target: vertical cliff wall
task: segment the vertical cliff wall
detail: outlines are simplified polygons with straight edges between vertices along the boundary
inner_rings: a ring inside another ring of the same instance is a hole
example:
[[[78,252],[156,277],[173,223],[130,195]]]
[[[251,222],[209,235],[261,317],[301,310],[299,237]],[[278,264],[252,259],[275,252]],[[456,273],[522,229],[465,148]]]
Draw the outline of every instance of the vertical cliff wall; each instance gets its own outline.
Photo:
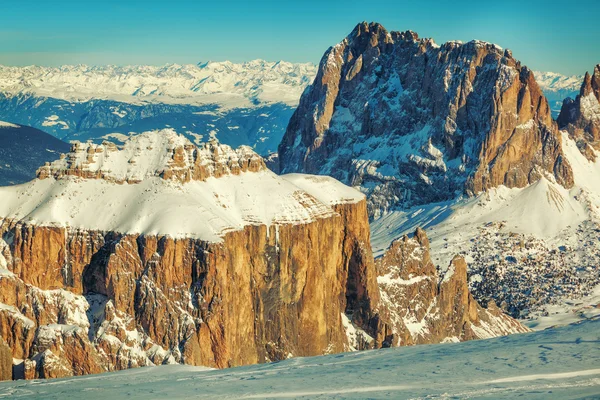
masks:
[[[349,344],[341,314],[355,315],[355,323],[375,338],[370,346],[379,348],[378,291],[369,243],[365,200],[357,203],[336,205],[336,215],[305,224],[256,225],[226,234],[222,243],[212,243],[199,240],[34,226],[5,220],[1,226],[6,264],[5,272],[0,276],[2,335],[7,339],[15,357],[24,360],[27,377],[50,377],[97,372],[167,362],[180,362],[221,368],[284,359],[288,357],[317,355],[349,350]]]

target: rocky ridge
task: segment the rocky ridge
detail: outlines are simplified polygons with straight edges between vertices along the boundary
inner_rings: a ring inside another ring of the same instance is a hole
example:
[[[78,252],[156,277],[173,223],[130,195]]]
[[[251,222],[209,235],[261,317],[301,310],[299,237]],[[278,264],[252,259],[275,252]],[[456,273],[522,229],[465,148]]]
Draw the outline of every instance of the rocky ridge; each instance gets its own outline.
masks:
[[[402,344],[417,344],[453,342],[494,337],[514,333],[528,332],[529,330],[505,314],[491,300],[484,309],[470,294],[467,276],[467,265],[462,257],[456,256],[441,276],[431,260],[428,237],[422,229],[417,228],[412,238],[405,236],[394,241],[382,256],[376,259],[375,263],[378,274],[378,283],[382,296],[382,302],[389,311],[392,330]]]
[[[304,93],[278,149],[281,173],[300,171],[333,176],[345,183],[359,188],[368,195],[370,215],[376,216],[387,210],[449,199],[464,192],[476,193],[494,186],[523,187],[546,176],[569,188],[573,183],[571,167],[562,155],[561,139],[546,99],[536,82],[532,71],[513,58],[511,52],[481,41],[449,42],[439,46],[430,39],[420,39],[415,32],[389,32],[379,24],[360,23],[344,41],[327,50],[321,61],[314,83]]]
[[[575,99],[567,98],[563,103],[560,114],[557,120],[559,127],[569,132],[569,135],[576,140],[578,148],[590,161],[595,161],[595,154],[591,149],[600,150],[600,64],[595,66],[592,76],[586,72],[580,91]]]
[[[156,134],[143,134],[126,142],[122,148],[118,148],[114,143],[106,141],[101,144],[74,142],[68,154],[61,156],[60,160],[48,163],[37,171],[37,178],[44,179],[51,177],[59,179],[65,176],[72,176],[89,179],[101,179],[118,183],[138,183],[147,177],[155,176],[168,180],[174,180],[183,183],[191,180],[204,181],[209,177],[219,178],[224,175],[238,175],[245,171],[256,172],[266,169],[264,162],[250,147],[244,146],[234,149],[215,140],[196,146],[182,136],[178,135],[171,129],[165,129]]]

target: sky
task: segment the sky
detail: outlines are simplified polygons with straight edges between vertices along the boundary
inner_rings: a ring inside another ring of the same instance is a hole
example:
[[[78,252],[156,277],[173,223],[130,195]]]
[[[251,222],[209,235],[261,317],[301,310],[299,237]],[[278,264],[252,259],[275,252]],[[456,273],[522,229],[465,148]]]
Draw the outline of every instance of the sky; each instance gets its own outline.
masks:
[[[54,66],[66,64],[115,65],[141,64],[192,63],[227,60],[238,62],[259,59],[317,63],[327,48],[342,40],[361,21],[375,21],[394,31],[414,30],[421,37],[431,37],[439,44],[449,40],[484,40],[512,50],[515,57],[534,70],[551,71],[569,75],[584,73],[600,62],[600,0],[589,0],[565,2],[529,0],[495,2],[456,0],[452,1],[324,0],[233,1],[219,0],[172,0],[168,1],[112,0],[93,1],[79,0],[0,0],[0,65],[43,65]]]

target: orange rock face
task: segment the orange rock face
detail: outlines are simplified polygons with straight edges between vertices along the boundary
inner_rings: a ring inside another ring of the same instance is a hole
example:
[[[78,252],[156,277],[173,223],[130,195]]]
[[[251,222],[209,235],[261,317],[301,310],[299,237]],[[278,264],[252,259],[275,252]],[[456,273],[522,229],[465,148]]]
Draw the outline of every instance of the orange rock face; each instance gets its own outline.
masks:
[[[490,114],[490,128],[482,143],[478,168],[467,182],[467,190],[477,193],[489,188],[504,185],[510,187],[523,187],[540,179],[543,171],[554,176],[559,183],[568,188],[574,184],[571,168],[562,152],[562,146],[556,124],[553,120],[548,102],[536,82],[532,71],[519,65],[514,59],[509,59],[509,63],[519,72],[519,77],[513,81],[509,87],[496,93],[494,97],[493,109],[497,111]]]
[[[11,350],[4,340],[0,336],[0,380],[12,380],[12,355]]]
[[[350,348],[342,314],[347,314],[374,339],[362,346],[381,347],[385,338],[386,325],[379,315],[379,294],[370,246],[366,202],[335,205],[335,216],[304,224],[246,226],[244,230],[227,233],[222,243],[211,243],[193,239],[174,239],[162,236],[123,235],[115,233],[32,226],[19,222],[4,221],[0,226],[8,271],[0,276],[0,335],[6,338],[15,358],[25,360],[14,369],[23,377],[54,377],[87,374],[146,365],[177,362],[221,368],[284,359],[291,356],[307,356],[344,351]]]

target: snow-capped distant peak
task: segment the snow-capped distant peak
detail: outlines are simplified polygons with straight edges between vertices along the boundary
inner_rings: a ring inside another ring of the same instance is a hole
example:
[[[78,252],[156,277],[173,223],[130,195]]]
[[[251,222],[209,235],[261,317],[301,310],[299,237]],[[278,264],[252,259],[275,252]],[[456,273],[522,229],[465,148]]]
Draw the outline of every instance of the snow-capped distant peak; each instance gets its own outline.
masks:
[[[558,73],[534,71],[534,75],[537,83],[544,93],[550,104],[554,118],[558,117],[563,101],[569,97],[574,98],[579,92],[580,87],[583,80],[583,75],[579,76],[566,76]]]
[[[255,60],[244,63],[220,62],[211,61],[195,65],[189,64],[185,65],[169,64],[162,66],[104,66],[70,65],[58,67],[42,67],[38,66],[20,67],[0,66],[0,91],[10,95],[25,93],[77,102],[93,99],[102,99],[129,102],[147,101],[174,104],[202,104],[215,103],[225,106],[235,107],[248,106],[258,103],[285,103],[291,105],[296,105],[305,87],[310,84],[316,73],[316,66],[310,63],[296,64],[282,61],[272,62],[261,60]]]
[[[3,128],[19,128],[20,126],[18,125],[3,121],[0,121],[0,129]]]
[[[557,91],[561,90],[570,91],[578,91],[583,80],[583,75],[578,75],[568,76],[553,72],[548,72],[534,71],[534,74],[536,81],[542,90],[547,91]]]

